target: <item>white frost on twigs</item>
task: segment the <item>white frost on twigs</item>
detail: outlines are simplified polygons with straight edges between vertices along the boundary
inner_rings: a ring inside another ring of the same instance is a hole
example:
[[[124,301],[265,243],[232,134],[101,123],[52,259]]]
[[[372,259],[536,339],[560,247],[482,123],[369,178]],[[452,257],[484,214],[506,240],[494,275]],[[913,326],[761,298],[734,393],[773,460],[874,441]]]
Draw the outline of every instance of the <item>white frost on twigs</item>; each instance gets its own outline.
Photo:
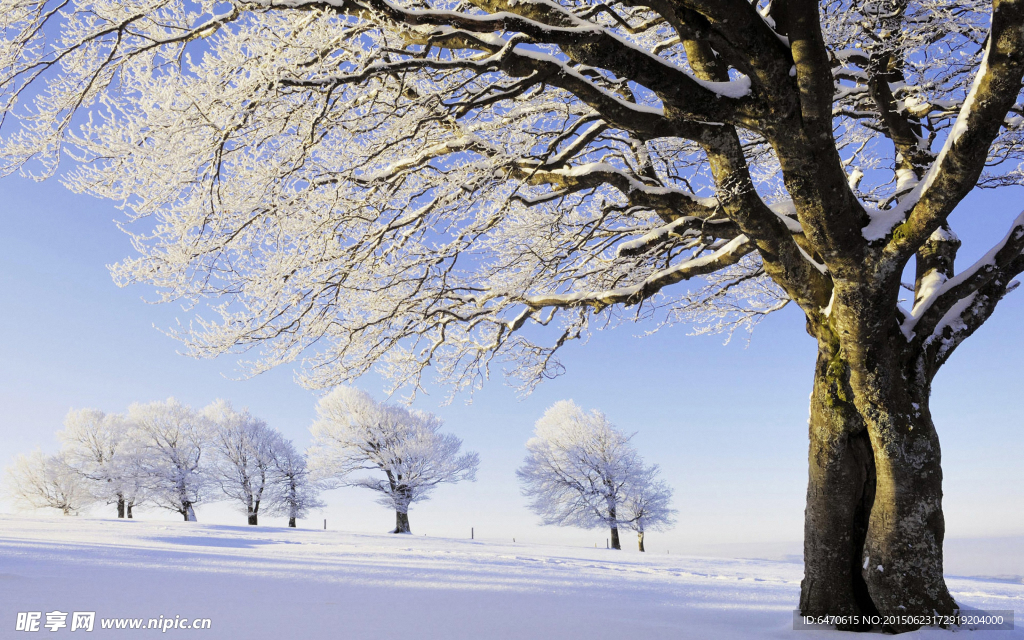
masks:
[[[640,532],[672,526],[675,511],[670,508],[672,489],[657,478],[658,466],[646,466],[627,435],[615,428],[600,411],[586,412],[572,401],[560,401],[551,406],[535,424],[534,436],[526,443],[528,454],[522,467],[516,471],[531,510],[539,516],[544,524],[588,528],[625,526]]]
[[[9,0],[0,16],[7,37],[0,44],[0,171],[52,176],[66,159],[63,179],[72,189],[118,202],[136,253],[111,269],[118,285],[145,283],[157,301],[184,303],[191,320],[171,331],[195,357],[246,353],[245,375],[301,359],[300,382],[319,390],[349,383],[375,368],[395,388],[418,390],[429,373],[454,392],[475,389],[498,368],[522,391],[559,372],[558,349],[612,320],[654,319],[663,323],[696,321],[699,331],[747,326],[786,303],[760,262],[753,239],[737,247],[739,219],[678,235],[671,232],[677,218],[713,213],[717,224],[737,195],[771,203],[792,235],[804,232],[805,258],[827,277],[818,230],[799,228],[776,147],[760,131],[758,99],[775,93],[756,69],[728,69],[728,82],[698,81],[681,34],[649,7],[539,0],[493,9],[446,0],[329,1],[334,11],[296,0],[247,3],[80,0],[67,12],[59,0]],[[834,149],[869,217],[863,236],[874,243],[889,236],[927,189],[944,152],[961,137],[990,23],[991,2],[916,0],[900,10],[901,31],[886,32],[869,4],[827,0],[821,11],[822,37],[834,61]],[[898,113],[916,117],[913,170],[896,154],[871,90],[871,62],[900,60],[900,81],[885,82]],[[990,150],[984,186],[1019,185],[1024,175],[1024,133],[1018,104]],[[709,163],[706,136],[738,135],[742,167],[725,178]],[[576,304],[594,292],[615,294],[617,308]],[[522,309],[547,292],[561,296],[544,313]],[[787,61],[776,79],[791,83],[800,69]],[[582,60],[565,47],[601,42]],[[643,77],[620,77],[636,67],[654,71]]]
[[[317,406],[317,419],[311,428],[314,443],[310,450],[310,468],[314,478],[321,482],[366,488],[377,493],[379,503],[405,516],[413,503],[426,500],[438,485],[474,480],[479,461],[477,453],[459,454],[462,443],[456,436],[440,432],[442,421],[432,414],[376,401],[366,393],[352,387],[341,386],[320,400]]]

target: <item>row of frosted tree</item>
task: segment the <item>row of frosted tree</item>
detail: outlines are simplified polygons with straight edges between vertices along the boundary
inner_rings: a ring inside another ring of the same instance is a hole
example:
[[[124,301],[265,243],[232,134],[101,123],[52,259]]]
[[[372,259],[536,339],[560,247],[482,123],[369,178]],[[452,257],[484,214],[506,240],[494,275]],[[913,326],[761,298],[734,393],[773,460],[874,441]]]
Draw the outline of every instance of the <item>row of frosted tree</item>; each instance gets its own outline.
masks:
[[[54,456],[38,452],[19,456],[6,474],[7,492],[18,504],[33,508],[53,507],[69,515],[97,503],[115,505],[118,518],[133,518],[133,509],[145,504],[177,512],[187,521],[196,521],[195,505],[219,499],[229,499],[241,505],[250,525],[256,525],[260,514],[287,516],[291,527],[312,508],[320,507],[318,483],[312,482],[305,454],[298,452],[292,442],[246,410],[236,411],[226,401],[217,401],[200,411],[172,399],[166,401],[132,405],[125,414],[108,414],[96,409],[71,410],[65,418],[64,427],[57,435],[62,447]]]
[[[188,521],[196,521],[195,507],[201,503],[227,499],[240,506],[250,525],[257,525],[260,514],[286,515],[291,528],[312,509],[325,506],[318,496],[322,490],[345,486],[363,487],[378,493],[378,501],[396,512],[395,533],[411,533],[408,512],[412,503],[426,499],[438,485],[474,479],[479,460],[477,453],[459,453],[463,443],[456,436],[440,432],[443,422],[433,414],[373,400],[367,393],[345,386],[322,398],[317,407],[317,419],[312,426],[313,446],[301,454],[290,441],[246,410],[239,412],[221,400],[198,411],[175,400],[132,405],[126,414],[107,414],[95,409],[71,410],[57,435],[62,447],[58,453],[19,455],[5,477],[6,492],[20,507],[57,509],[69,516],[95,504],[116,505],[118,518],[132,518],[133,509],[145,504],[174,511]]]
[[[475,452],[461,453],[461,439],[441,431],[443,422],[434,414],[376,400],[353,387],[340,387],[320,400],[312,428],[313,444],[305,454],[264,421],[221,400],[198,411],[175,400],[132,405],[125,414],[108,414],[95,409],[71,410],[58,434],[62,449],[52,456],[37,452],[19,456],[6,474],[7,493],[19,504],[33,508],[51,507],[72,515],[93,504],[115,505],[118,518],[132,518],[133,509],[145,504],[173,511],[194,522],[196,504],[227,499],[240,507],[250,525],[257,525],[260,514],[287,516],[291,528],[311,510],[325,506],[319,496],[322,490],[346,486],[375,491],[379,503],[395,511],[395,533],[411,533],[408,513],[412,504],[427,499],[439,485],[475,479],[480,457]],[[619,528],[636,531],[640,551],[644,551],[644,533],[673,525],[672,490],[658,478],[658,466],[646,465],[630,441],[632,437],[616,429],[601,412],[586,412],[568,400],[554,404],[537,423],[524,465],[517,472],[531,509],[548,525],[610,528],[612,548],[620,549]]]

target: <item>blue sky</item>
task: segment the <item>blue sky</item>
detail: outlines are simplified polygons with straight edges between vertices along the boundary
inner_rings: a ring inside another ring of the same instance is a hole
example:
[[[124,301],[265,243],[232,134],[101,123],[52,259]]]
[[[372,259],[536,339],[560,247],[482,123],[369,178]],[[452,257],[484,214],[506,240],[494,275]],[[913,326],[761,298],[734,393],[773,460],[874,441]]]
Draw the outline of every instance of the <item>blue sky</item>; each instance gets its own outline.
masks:
[[[432,500],[414,506],[410,516],[414,534],[462,536],[474,526],[478,537],[603,546],[606,532],[539,527],[519,494],[513,471],[521,463],[534,421],[556,400],[570,398],[587,408],[601,408],[620,428],[637,432],[635,443],[648,461],[659,463],[674,490],[679,523],[673,531],[648,535],[648,550],[697,550],[714,543],[800,541],[806,474],[806,419],[815,349],[797,309],[786,309],[763,322],[749,344],[741,337],[724,346],[722,336],[691,337],[682,326],[640,339],[641,326],[598,332],[587,345],[571,345],[562,357],[568,372],[521,401],[496,378],[467,405],[465,395],[445,408],[440,391],[418,399],[415,406],[438,413],[482,460],[477,483],[441,488]],[[40,183],[14,176],[0,181],[0,464],[6,466],[18,452],[57,450],[55,433],[69,408],[96,407],[109,412],[123,412],[130,403],[174,397],[199,407],[221,397],[262,417],[304,448],[318,395],[297,386],[288,367],[242,381],[232,360],[200,361],[177,354],[180,345],[156,330],[188,317],[175,306],[145,304],[143,287],[116,288],[105,267],[131,254],[130,243],[113,222],[121,215],[111,203],[71,194],[55,181]],[[1003,301],[994,318],[959,349],[935,382],[932,409],[942,439],[948,536],[963,537],[1024,534],[1024,411],[1021,407],[1024,287]],[[974,196],[955,214],[954,227],[965,241],[959,265],[967,265],[1001,236],[1024,202],[1020,191]],[[329,507],[305,524],[357,531],[384,531],[393,525],[393,514],[356,488],[327,493]],[[240,524],[245,520],[228,505],[200,506],[200,520]],[[359,385],[381,398],[383,384],[369,375]],[[177,518],[148,508],[138,514],[144,518]]]

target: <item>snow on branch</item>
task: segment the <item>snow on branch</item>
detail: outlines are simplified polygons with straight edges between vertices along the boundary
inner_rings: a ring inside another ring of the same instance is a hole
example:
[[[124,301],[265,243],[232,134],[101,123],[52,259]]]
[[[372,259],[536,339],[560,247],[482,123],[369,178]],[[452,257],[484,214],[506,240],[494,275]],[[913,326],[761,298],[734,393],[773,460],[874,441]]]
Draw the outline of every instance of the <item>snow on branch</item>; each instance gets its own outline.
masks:
[[[753,249],[746,236],[740,235],[725,243],[720,247],[707,255],[682,261],[678,264],[649,276],[644,282],[627,287],[602,291],[530,296],[524,300],[531,308],[538,309],[549,306],[570,307],[587,305],[599,308],[615,304],[635,304],[648,297],[652,296],[666,286],[701,275],[711,273],[736,262]]]
[[[902,231],[893,238],[888,253],[905,256],[913,253],[946,218],[967,193],[974,187],[984,168],[992,143],[999,134],[1008,112],[1016,102],[1024,75],[1024,31],[1020,28],[1024,18],[1024,3],[1020,0],[1001,0],[993,3],[991,31],[988,36],[984,56],[975,74],[973,83],[937,157],[914,188],[889,211],[876,216],[864,236],[870,240],[887,236],[899,224]]]
[[[928,340],[941,333],[948,327],[968,327],[961,316],[973,308],[973,304],[980,290],[995,285],[996,290],[982,297],[987,299],[995,295],[1001,296],[1013,288],[1013,278],[1020,273],[1024,260],[1024,211],[1013,222],[1008,233],[981,258],[968,268],[951,278],[935,278],[927,289],[919,293],[919,299],[903,322],[902,329],[909,339],[917,336],[922,340]]]
[[[417,390],[428,371],[455,391],[475,388],[499,369],[524,388],[561,371],[558,350],[610,321],[645,319],[731,332],[795,300],[812,324],[834,323],[845,301],[833,296],[833,278],[846,277],[885,289],[978,178],[989,185],[1019,184],[1024,153],[1019,104],[1019,0],[998,0],[993,9],[983,0],[948,5],[918,0],[883,15],[875,5],[827,0],[809,34],[789,34],[789,25],[739,0],[716,0],[666,15],[655,7],[544,2],[359,0],[188,6],[166,0],[78,0],[70,13],[45,0],[10,0],[2,14],[0,154],[4,170],[47,175],[68,158],[62,178],[71,189],[119,202],[135,253],[111,269],[118,285],[144,284],[154,301],[184,303],[188,320],[169,331],[199,357],[240,354],[247,375],[301,359],[303,384],[324,389],[351,382],[375,367],[396,385]],[[797,61],[789,41],[818,43]]]

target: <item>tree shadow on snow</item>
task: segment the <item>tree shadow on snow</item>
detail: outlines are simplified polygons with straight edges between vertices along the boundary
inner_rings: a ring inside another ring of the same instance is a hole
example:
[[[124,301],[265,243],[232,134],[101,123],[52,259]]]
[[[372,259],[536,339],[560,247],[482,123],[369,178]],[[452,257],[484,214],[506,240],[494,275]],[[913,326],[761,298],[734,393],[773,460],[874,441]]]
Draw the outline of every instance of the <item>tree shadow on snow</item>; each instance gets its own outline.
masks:
[[[280,544],[280,541],[270,540],[260,540],[233,538],[203,537],[190,536],[186,537],[169,537],[151,538],[151,540],[172,544],[191,546],[218,547],[243,548],[255,548],[259,546],[271,544]]]

